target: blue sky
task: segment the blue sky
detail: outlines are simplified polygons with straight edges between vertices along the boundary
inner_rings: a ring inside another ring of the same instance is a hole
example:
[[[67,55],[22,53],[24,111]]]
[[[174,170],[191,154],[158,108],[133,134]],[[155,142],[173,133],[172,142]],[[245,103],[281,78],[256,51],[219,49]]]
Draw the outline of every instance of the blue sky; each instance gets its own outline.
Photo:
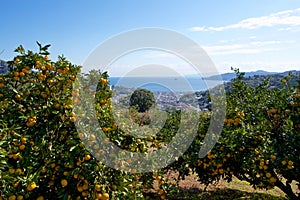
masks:
[[[0,59],[9,60],[16,54],[12,51],[21,43],[26,49],[37,50],[35,41],[39,41],[43,44],[51,44],[51,58],[56,60],[57,56],[63,54],[73,63],[81,65],[95,47],[108,38],[119,33],[133,29],[148,27],[154,27],[170,29],[185,35],[198,43],[208,53],[220,72],[229,72],[231,66],[238,67],[243,71],[263,70],[272,71],[284,71],[294,69],[300,69],[300,0],[225,0],[198,1],[194,0],[187,1],[169,0],[162,1],[158,0],[144,1],[133,0],[123,1],[111,1],[97,0],[83,1],[75,0],[71,1],[67,0],[61,1],[56,0],[48,1],[22,1],[13,0],[1,2],[0,20],[1,22],[0,53],[3,49]]]

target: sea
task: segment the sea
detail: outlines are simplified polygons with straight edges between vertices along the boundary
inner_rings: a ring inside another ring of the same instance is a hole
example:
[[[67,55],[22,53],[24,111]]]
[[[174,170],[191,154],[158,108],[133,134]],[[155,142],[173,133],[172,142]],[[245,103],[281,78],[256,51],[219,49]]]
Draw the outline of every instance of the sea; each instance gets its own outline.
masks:
[[[111,86],[113,87],[117,86],[121,86],[129,88],[142,88],[147,89],[153,92],[195,92],[204,91],[208,89],[224,83],[224,81],[216,80],[206,80],[201,77],[109,77],[109,81]]]

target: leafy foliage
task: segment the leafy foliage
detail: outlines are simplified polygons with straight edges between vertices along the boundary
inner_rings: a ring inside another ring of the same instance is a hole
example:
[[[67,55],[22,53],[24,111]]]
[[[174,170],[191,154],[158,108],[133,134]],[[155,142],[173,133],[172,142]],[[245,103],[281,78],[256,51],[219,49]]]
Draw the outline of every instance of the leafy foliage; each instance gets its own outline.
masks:
[[[178,181],[192,172],[197,174],[200,182],[207,185],[216,182],[222,178],[229,181],[235,176],[250,183],[255,188],[270,189],[277,186],[293,200],[300,197],[290,186],[293,181],[299,185],[300,177],[300,75],[295,73],[280,78],[281,87],[272,87],[272,78],[265,79],[258,83],[249,84],[249,80],[244,78],[244,74],[235,69],[236,76],[227,91],[227,115],[225,120],[221,138],[208,155],[200,159],[198,153],[203,143],[214,111],[193,113],[200,117],[196,137],[187,151],[173,163],[162,170],[141,174],[122,170],[122,166],[110,167],[97,159],[107,150],[100,145],[103,138],[96,134],[76,130],[76,122],[83,125],[90,120],[90,109],[95,110],[97,121],[106,138],[103,142],[111,142],[127,151],[146,154],[163,148],[175,138],[181,123],[189,124],[180,111],[169,111],[165,117],[158,110],[147,112],[155,102],[153,93],[141,89],[132,95],[131,106],[137,106],[139,110],[127,112],[122,108],[114,108],[107,73],[93,70],[87,74],[82,74],[83,85],[75,90],[77,76],[80,72],[80,67],[72,64],[61,55],[56,62],[49,60],[49,45],[43,46],[38,42],[39,52],[26,51],[21,45],[16,49],[17,55],[9,64],[10,71],[0,76],[0,199],[138,199],[144,199],[143,190],[152,188],[155,181],[158,185],[158,196],[163,199],[178,192],[174,184],[169,184],[163,174],[170,170],[181,172]],[[160,129],[152,127],[156,124],[135,122],[143,116],[142,111],[164,122]],[[83,95],[95,97],[93,104],[85,104]],[[73,110],[79,105],[88,105],[77,112]],[[209,101],[209,93],[202,93],[205,100]],[[185,142],[184,135],[179,142]],[[95,87],[91,88],[90,83]]]
[[[231,82],[232,89],[227,94],[227,116],[225,120],[222,135],[218,142],[209,154],[203,158],[198,158],[197,149],[199,150],[203,144],[204,133],[206,133],[210,117],[208,113],[204,115],[202,123],[200,123],[197,137],[189,149],[181,159],[170,167],[172,169],[179,169],[183,178],[190,172],[182,166],[188,166],[198,175],[200,182],[207,185],[219,180],[221,178],[231,181],[233,176],[235,176],[242,180],[246,180],[255,188],[261,188],[270,189],[276,186],[286,193],[292,199],[298,199],[298,195],[291,188],[292,181],[300,182],[299,169],[300,126],[300,102],[299,74],[296,76],[291,74],[283,79],[281,88],[276,88],[270,89],[268,79],[264,81],[256,87],[250,87],[243,79],[244,74],[236,70],[237,77]],[[296,80],[297,84],[290,84],[290,80]]]
[[[155,103],[155,98],[152,92],[148,90],[144,89],[136,89],[131,96],[130,101],[130,106],[135,107],[137,107],[138,112],[144,112],[149,110]]]
[[[55,63],[49,59],[48,45],[44,46],[38,43],[40,51],[36,53],[26,50],[21,46],[16,49],[17,55],[10,63],[10,72],[0,76],[0,137],[1,141],[0,156],[0,198],[9,199],[104,199],[110,198],[119,199],[142,198],[143,183],[150,185],[154,178],[144,178],[152,175],[140,175],[112,169],[96,159],[86,147],[81,139],[86,138],[93,147],[94,152],[100,149],[95,136],[77,132],[74,122],[80,118],[73,111],[73,107],[81,103],[79,90],[73,90],[73,84],[81,67],[72,64],[61,55]],[[106,73],[91,71],[88,77],[97,79],[98,85],[95,105],[102,127],[106,128],[106,132],[113,140],[118,135],[116,125],[112,123],[110,92]],[[131,140],[127,144],[140,146],[136,140]]]

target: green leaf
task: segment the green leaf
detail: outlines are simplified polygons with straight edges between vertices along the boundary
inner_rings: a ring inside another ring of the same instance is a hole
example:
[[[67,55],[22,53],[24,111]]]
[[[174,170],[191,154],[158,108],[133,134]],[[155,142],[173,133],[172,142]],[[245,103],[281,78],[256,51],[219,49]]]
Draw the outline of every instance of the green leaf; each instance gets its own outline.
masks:
[[[72,146],[69,151],[72,152],[76,147],[77,146]]]
[[[40,50],[42,49],[42,46],[40,42],[38,41],[36,41],[37,45],[38,45]]]
[[[25,50],[21,44],[20,46],[15,49],[15,52],[22,54],[26,53],[25,52]]]

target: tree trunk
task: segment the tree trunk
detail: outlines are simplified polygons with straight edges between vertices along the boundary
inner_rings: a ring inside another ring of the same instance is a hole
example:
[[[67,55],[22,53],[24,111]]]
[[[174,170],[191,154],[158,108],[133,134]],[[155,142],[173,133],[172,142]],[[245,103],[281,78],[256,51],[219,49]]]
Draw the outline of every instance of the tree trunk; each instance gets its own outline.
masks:
[[[281,181],[278,180],[275,185],[279,188],[292,200],[299,200],[300,197],[295,194],[292,190],[290,183],[287,182],[285,186]]]

